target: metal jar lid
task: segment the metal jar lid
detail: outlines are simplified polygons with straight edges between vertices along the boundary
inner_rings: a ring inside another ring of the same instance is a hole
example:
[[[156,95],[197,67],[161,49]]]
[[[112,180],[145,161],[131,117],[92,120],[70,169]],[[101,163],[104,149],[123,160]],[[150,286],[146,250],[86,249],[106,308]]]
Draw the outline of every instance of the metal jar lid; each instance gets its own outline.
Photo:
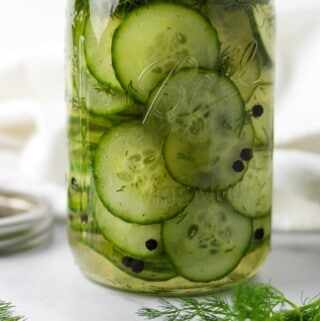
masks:
[[[42,242],[50,237],[53,220],[52,212],[49,203],[45,200],[32,194],[28,194],[7,190],[0,190],[0,254],[24,249],[33,246]]]

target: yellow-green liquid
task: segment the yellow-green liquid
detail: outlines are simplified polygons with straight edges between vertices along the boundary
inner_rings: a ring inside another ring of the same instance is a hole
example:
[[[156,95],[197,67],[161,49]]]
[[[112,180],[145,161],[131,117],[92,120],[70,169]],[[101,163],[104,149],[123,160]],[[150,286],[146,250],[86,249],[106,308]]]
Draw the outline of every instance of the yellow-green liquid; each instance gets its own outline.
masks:
[[[87,232],[79,232],[69,228],[69,240],[74,256],[76,262],[83,274],[94,281],[106,286],[122,290],[126,290],[134,292],[168,296],[183,295],[201,295],[230,288],[243,281],[253,276],[260,268],[269,253],[270,247],[270,241],[269,237],[259,244],[259,241],[252,241],[252,248],[234,271],[220,280],[204,283],[191,282],[181,277],[177,276],[165,281],[147,281],[137,277],[131,276],[110,262],[106,257],[112,254],[112,246],[100,235],[98,238],[97,244],[105,243],[105,253],[100,253],[85,245],[92,235]],[[93,238],[97,241],[97,235]]]

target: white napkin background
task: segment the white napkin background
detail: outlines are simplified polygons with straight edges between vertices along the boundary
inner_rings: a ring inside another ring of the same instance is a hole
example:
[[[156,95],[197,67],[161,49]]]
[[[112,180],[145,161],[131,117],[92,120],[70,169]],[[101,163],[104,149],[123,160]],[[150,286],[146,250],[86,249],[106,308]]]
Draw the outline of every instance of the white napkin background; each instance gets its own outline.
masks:
[[[52,204],[57,217],[66,217],[66,182],[65,178],[66,158],[65,130],[66,126],[66,114],[64,100],[64,49],[66,0],[45,1],[41,0],[13,0],[3,2],[0,12],[0,189],[5,187],[28,191],[47,197]],[[319,97],[320,53],[320,0],[276,0],[277,14],[277,62],[276,85],[275,126],[274,186],[273,224],[275,229],[292,230],[305,230],[320,229],[320,101]]]

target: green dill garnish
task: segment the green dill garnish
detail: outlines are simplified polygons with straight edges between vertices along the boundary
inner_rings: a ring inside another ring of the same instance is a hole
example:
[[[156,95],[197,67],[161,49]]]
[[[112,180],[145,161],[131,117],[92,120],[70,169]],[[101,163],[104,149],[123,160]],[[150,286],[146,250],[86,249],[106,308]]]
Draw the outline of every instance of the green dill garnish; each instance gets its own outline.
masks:
[[[10,303],[8,303],[4,301],[0,300],[0,320],[3,321],[22,321],[26,320],[25,317],[21,316],[14,315],[13,309],[16,308]]]
[[[260,5],[263,4],[270,4],[270,0],[204,0],[210,3],[224,6],[226,9],[231,10],[236,10],[241,8],[245,8],[246,9],[258,4]]]
[[[123,185],[124,186],[120,186],[122,187],[120,188],[115,192],[121,192],[125,190],[126,186],[127,185]]]
[[[320,320],[320,298],[315,298],[307,302],[303,302],[303,306],[298,306],[284,296],[284,294],[274,287],[268,284],[260,283],[245,283],[238,286],[232,292],[230,300],[222,295],[214,295],[199,299],[188,297],[182,297],[177,300],[177,304],[174,304],[165,299],[159,299],[159,309],[143,307],[136,313],[148,320],[159,318],[165,321],[243,321],[315,321]]]
[[[230,46],[228,46],[222,49],[220,60],[218,68],[218,73],[227,77],[231,77],[236,74],[241,75],[251,63],[256,55],[258,47],[256,41],[251,41],[242,51],[233,49],[233,51]]]
[[[152,2],[154,0],[119,0],[118,4],[117,2],[116,10],[114,11],[114,15],[120,17],[137,8],[148,3]]]
[[[96,83],[98,84],[94,85],[94,89],[98,92],[103,92],[107,94],[114,95],[115,95],[117,91],[110,83],[106,83],[102,84],[100,83]]]
[[[249,9],[253,6],[257,5],[270,4],[271,0],[192,0],[192,5],[196,8],[200,8],[205,5],[207,4],[214,5],[219,5],[230,11],[233,11],[241,9]]]
[[[90,231],[90,233],[96,234],[100,233],[99,226],[98,228],[96,221],[91,219],[86,222],[84,221],[86,220],[80,218],[79,215],[71,215],[72,218],[68,225],[70,229],[81,232],[86,232]]]
[[[182,152],[178,152],[177,155],[177,159],[182,160],[191,160],[191,156],[188,154]]]

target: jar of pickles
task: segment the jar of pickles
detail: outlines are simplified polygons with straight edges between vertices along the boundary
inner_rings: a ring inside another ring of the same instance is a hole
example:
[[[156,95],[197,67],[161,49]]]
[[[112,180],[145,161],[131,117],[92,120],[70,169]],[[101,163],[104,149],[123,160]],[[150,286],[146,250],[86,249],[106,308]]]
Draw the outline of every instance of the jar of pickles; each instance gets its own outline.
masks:
[[[69,215],[69,239],[74,254],[83,273],[97,282],[124,290],[160,294],[202,294],[226,288],[252,276],[262,264],[269,252],[272,187],[274,27],[274,6],[272,0],[156,0],[70,0],[68,9],[67,64],[67,89],[69,169],[68,173]]]

